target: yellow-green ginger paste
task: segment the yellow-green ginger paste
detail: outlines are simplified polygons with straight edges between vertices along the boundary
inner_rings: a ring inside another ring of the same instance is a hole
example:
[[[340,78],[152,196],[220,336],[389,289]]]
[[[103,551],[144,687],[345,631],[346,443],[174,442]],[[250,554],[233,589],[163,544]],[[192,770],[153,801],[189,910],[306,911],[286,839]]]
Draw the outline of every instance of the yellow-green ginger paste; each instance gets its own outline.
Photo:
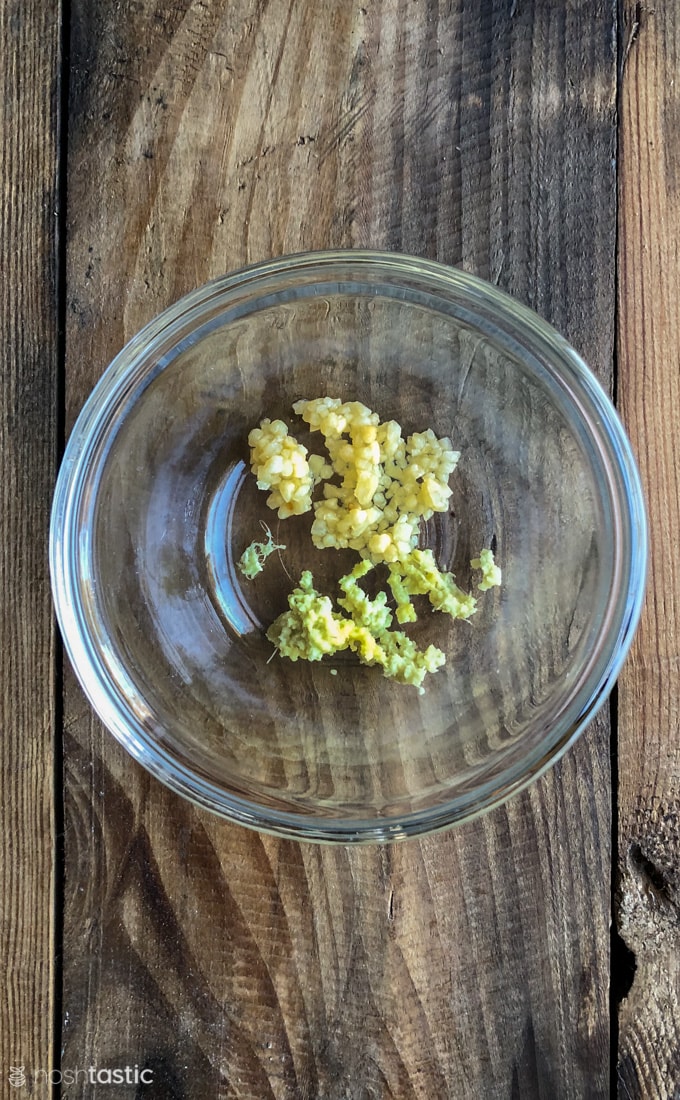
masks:
[[[500,586],[501,582],[501,570],[495,563],[493,554],[490,549],[482,549],[479,558],[471,560],[471,567],[482,571],[482,579],[478,584],[479,591],[485,591],[495,586]]]
[[[252,579],[263,570],[265,560],[276,550],[286,550],[286,545],[275,543],[271,531],[265,527],[265,541],[254,541],[246,548],[238,562],[241,571],[247,578]]]

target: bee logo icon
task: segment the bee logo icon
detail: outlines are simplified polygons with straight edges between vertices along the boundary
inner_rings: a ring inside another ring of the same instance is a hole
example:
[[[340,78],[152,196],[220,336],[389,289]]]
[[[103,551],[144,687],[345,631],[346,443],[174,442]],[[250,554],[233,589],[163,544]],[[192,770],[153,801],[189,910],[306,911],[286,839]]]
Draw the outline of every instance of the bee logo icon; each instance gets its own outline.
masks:
[[[9,1074],[9,1082],[12,1087],[21,1087],[26,1084],[25,1067],[23,1066],[11,1066]]]

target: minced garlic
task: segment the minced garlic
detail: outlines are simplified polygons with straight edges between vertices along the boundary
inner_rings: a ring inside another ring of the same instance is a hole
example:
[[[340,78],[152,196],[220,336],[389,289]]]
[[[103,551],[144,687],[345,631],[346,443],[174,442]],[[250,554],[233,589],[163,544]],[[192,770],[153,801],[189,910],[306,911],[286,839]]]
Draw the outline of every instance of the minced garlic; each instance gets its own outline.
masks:
[[[287,426],[283,421],[264,419],[259,426],[250,432],[248,440],[251,451],[251,468],[256,477],[259,488],[272,490],[267,500],[269,507],[277,509],[279,518],[302,514],[310,510],[312,506],[311,494],[315,484],[322,477],[329,476],[332,471],[320,456],[308,456],[307,449],[289,435]]]
[[[311,531],[313,544],[319,548],[352,548],[374,563],[402,561],[417,544],[420,520],[428,519],[437,511],[446,511],[451,491],[447,482],[460,457],[447,437],[440,439],[430,430],[403,438],[400,425],[394,421],[380,422],[378,415],[359,402],[342,402],[338,399],[325,397],[309,401],[303,400],[294,403],[293,410],[308,423],[312,431],[318,431],[323,435],[334,473],[340,477],[340,483],[324,483],[323,498],[313,503],[315,516]]]

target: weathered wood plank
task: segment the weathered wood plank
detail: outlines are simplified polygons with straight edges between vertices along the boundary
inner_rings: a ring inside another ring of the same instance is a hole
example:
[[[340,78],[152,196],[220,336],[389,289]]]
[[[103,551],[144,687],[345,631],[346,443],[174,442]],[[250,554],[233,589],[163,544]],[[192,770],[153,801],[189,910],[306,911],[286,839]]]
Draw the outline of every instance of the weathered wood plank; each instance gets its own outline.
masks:
[[[649,509],[651,553],[648,593],[639,632],[619,686],[618,874],[617,929],[633,957],[626,960],[635,978],[619,1009],[618,1094],[623,1097],[667,1098],[677,1096],[680,1085],[680,720],[678,708],[678,669],[680,636],[679,583],[675,566],[680,505],[676,440],[680,426],[680,313],[678,307],[680,216],[680,85],[676,82],[680,50],[680,14],[676,5],[624,4],[620,135],[618,337],[620,407],[639,459]]]
[[[615,70],[615,5],[489,2],[477,6],[367,2],[363,7],[295,0],[110,3],[75,0],[69,186],[68,421],[74,416],[106,361],[139,326],[189,287],[245,262],[303,248],[370,245],[410,251],[459,263],[506,286],[558,324],[610,385],[613,342]],[[147,1064],[162,1096],[471,1098],[600,1097],[609,1093],[608,975],[610,854],[608,723],[603,717],[557,769],[505,809],[454,833],[392,849],[336,850],[310,848],[252,835],[186,806],[136,768],[93,719],[70,677],[66,687],[67,849],[64,1066]]]
[[[34,1070],[48,1075],[52,1069],[54,854],[54,688],[55,650],[46,552],[50,498],[55,472],[57,437],[57,300],[58,98],[60,50],[60,4],[30,0],[0,5],[0,80],[2,224],[0,235],[0,345],[2,352],[0,411],[0,658],[2,662],[0,712],[0,955],[3,967],[3,994],[0,1000],[0,1071],[5,1092],[11,1067],[24,1067],[27,1088],[34,1082]],[[48,1095],[50,1090],[38,1082],[34,1095]]]

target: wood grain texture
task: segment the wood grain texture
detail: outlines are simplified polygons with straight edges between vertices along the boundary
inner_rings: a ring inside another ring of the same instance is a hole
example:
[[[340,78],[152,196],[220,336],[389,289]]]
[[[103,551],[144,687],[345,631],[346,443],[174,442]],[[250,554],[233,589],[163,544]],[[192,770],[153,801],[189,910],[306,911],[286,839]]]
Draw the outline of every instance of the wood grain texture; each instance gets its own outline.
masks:
[[[618,351],[620,404],[640,464],[649,510],[651,554],[648,592],[640,629],[619,687],[619,825],[617,923],[621,937],[632,955],[627,962],[635,970],[631,988],[621,1003],[618,1067],[620,1097],[671,1098],[680,1094],[680,714],[678,710],[678,663],[680,659],[680,584],[675,566],[680,505],[676,439],[680,422],[680,315],[678,304],[680,217],[680,86],[676,78],[680,52],[680,13],[675,5],[625,5],[624,68],[621,86]]]
[[[614,314],[616,15],[613,3],[407,3],[403,0],[340,5],[299,0],[144,0],[138,3],[75,0],[72,14],[68,256],[67,417],[69,424],[110,357],[141,324],[192,286],[245,262],[304,248],[366,245],[403,250],[458,263],[506,287],[558,325],[611,385]],[[147,1096],[267,1098],[456,1098],[604,1097],[610,1080],[608,1011],[610,836],[608,720],[597,721],[557,768],[509,806],[453,833],[396,847],[353,850],[304,847],[236,829],[179,801],[138,769],[92,716],[70,676],[65,691],[67,829],[63,1066],[146,1064],[155,1076]],[[83,1092],[74,1086],[68,1096],[112,1094],[111,1088]]]
[[[28,1088],[35,1068],[50,1073],[52,1060],[54,856],[53,740],[55,736],[54,683],[55,651],[46,552],[50,498],[55,472],[57,436],[57,201],[60,22],[59,4],[44,5],[40,0],[0,5],[0,57],[1,101],[0,184],[2,188],[2,229],[0,233],[0,345],[2,352],[0,415],[0,658],[2,662],[0,716],[0,957],[2,961],[2,996],[0,1000],[0,1078],[4,1095],[11,1066],[24,1066]]]

